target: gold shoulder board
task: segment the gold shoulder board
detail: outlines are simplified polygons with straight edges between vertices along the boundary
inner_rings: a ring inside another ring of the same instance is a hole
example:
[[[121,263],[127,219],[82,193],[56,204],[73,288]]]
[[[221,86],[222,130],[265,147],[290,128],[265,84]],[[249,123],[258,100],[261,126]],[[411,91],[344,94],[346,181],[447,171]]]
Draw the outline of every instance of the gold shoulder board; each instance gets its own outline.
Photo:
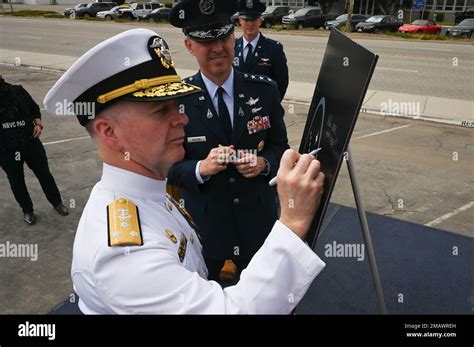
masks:
[[[143,244],[142,234],[137,205],[132,202],[124,198],[120,198],[107,206],[108,228],[108,243],[109,247],[124,246],[142,246]]]

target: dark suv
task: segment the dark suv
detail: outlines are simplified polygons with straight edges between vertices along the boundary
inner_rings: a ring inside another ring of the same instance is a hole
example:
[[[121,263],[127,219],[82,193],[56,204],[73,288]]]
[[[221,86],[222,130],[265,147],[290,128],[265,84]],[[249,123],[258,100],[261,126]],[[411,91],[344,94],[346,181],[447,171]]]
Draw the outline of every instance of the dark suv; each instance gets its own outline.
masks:
[[[91,3],[84,7],[75,10],[75,16],[80,17],[96,17],[96,14],[101,11],[106,11],[111,9],[116,6],[117,6],[117,2],[94,2],[96,3]]]
[[[455,24],[458,24],[465,19],[467,19],[474,18],[474,7],[470,7],[472,8],[468,8],[463,12],[456,13],[455,22]]]
[[[290,8],[287,6],[270,6],[266,8],[266,10],[262,13],[263,21],[263,27],[267,28],[271,28],[272,26],[277,24],[281,24],[282,20],[283,17],[289,14]]]
[[[320,8],[304,8],[297,11],[293,14],[288,15],[283,17],[282,22],[283,25],[293,25],[300,30],[304,28],[312,27],[316,29],[323,27],[325,23],[327,18],[322,12]]]

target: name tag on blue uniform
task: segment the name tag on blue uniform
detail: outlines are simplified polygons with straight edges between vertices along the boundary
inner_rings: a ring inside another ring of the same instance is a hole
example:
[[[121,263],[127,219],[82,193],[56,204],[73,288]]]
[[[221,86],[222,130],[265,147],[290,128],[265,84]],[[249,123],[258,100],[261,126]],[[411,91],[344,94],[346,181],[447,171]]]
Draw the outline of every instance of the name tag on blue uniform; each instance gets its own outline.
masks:
[[[188,137],[187,139],[188,143],[195,143],[206,142],[207,140],[206,136],[200,136],[196,137]]]

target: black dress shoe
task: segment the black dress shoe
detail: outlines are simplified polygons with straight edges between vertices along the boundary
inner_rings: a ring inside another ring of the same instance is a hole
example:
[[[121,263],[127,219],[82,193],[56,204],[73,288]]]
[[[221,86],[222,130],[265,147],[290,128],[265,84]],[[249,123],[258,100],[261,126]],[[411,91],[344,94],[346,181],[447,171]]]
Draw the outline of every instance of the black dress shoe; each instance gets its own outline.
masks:
[[[24,213],[24,220],[27,224],[31,225],[35,224],[36,220],[36,218],[33,212],[27,212],[29,213]]]
[[[65,206],[61,203],[60,203],[56,205],[55,204],[54,208],[60,215],[65,216],[69,214],[67,207]]]

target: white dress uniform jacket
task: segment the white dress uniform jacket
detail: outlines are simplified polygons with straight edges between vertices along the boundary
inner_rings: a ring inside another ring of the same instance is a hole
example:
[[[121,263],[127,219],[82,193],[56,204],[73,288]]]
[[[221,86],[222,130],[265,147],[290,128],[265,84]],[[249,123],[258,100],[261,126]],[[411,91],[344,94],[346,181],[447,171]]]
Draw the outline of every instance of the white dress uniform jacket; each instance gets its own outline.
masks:
[[[261,249],[254,256],[237,285],[223,289],[217,282],[206,280],[207,272],[202,254],[202,246],[196,233],[175,203],[166,193],[166,181],[155,180],[135,173],[104,164],[101,181],[95,185],[80,220],[73,249],[72,278],[75,290],[79,297],[79,307],[84,314],[113,314],[210,313],[217,314],[228,313],[287,314],[292,311],[305,294],[313,280],[325,266],[324,262],[299,238],[283,224],[277,221]],[[108,243],[108,205],[121,198],[133,202],[138,208],[143,242],[142,246],[110,247]]]

